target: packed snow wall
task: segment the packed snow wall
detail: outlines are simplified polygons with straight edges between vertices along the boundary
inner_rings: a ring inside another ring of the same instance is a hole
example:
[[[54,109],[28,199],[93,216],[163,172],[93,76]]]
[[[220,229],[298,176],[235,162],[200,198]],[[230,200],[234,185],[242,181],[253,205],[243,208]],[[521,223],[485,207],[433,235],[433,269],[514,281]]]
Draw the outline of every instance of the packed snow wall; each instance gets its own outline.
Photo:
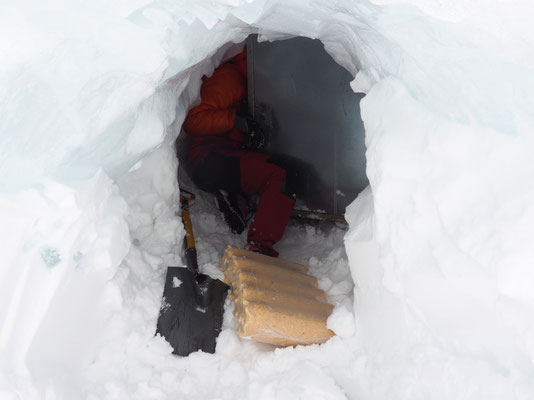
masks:
[[[534,173],[529,150],[533,148],[534,64],[533,6],[526,1],[498,2],[430,1],[214,1],[176,2],[140,0],[120,3],[30,2],[0,6],[0,124],[0,199],[2,254],[0,273],[0,389],[38,398],[71,386],[91,360],[109,316],[121,310],[124,291],[112,278],[131,245],[124,196],[113,183],[128,170],[138,168],[154,150],[172,142],[189,106],[197,99],[201,75],[209,74],[231,47],[256,31],[262,41],[301,35],[320,39],[334,59],[354,75],[353,90],[367,93],[361,108],[367,136],[367,172],[371,187],[358,198],[346,214],[351,226],[345,241],[356,287],[355,309],[361,357],[352,372],[360,384],[361,399],[464,398],[528,399],[534,397],[534,297],[534,252],[530,243],[534,233],[534,190],[529,184]],[[172,195],[161,181],[172,179],[175,165],[169,156],[168,169],[158,170],[148,186],[161,206],[172,202]],[[182,232],[177,225],[161,250],[163,255]]]

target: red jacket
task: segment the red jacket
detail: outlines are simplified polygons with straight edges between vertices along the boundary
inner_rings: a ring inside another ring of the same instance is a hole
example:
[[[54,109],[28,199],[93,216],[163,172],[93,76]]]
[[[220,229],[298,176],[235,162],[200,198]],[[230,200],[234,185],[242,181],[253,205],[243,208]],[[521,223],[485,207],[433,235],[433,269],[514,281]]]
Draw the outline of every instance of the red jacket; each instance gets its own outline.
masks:
[[[195,167],[208,153],[213,151],[224,153],[239,149],[244,141],[244,135],[240,130],[234,127],[236,114],[241,102],[247,96],[246,77],[246,49],[230,61],[218,67],[210,77],[204,77],[200,92],[201,96],[201,104],[191,109],[188,113],[183,125],[185,132],[189,134],[191,138],[189,153],[189,163]]]

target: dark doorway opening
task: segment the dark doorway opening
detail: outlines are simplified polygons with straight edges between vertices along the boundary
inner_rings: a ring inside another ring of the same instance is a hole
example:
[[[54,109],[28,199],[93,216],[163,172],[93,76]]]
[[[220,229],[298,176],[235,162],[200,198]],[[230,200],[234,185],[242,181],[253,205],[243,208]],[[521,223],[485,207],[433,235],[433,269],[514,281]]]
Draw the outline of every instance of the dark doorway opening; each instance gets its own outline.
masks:
[[[279,41],[258,43],[255,34],[247,39],[249,106],[255,119],[263,128],[268,137],[266,152],[289,157],[305,171],[301,176],[298,208],[303,208],[335,214],[343,214],[345,209],[368,184],[366,173],[365,142],[364,126],[360,116],[360,104],[363,94],[354,93],[350,86],[352,75],[333,60],[320,41],[301,37]]]

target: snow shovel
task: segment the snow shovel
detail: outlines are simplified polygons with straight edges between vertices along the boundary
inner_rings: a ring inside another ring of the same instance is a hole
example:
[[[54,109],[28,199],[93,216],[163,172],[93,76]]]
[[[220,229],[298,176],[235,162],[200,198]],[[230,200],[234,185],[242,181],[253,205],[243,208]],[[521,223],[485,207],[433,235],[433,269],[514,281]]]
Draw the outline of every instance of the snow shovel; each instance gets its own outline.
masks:
[[[182,190],[180,194],[181,214],[186,234],[184,241],[184,252],[187,268],[181,267],[168,267],[160,312],[157,324],[157,333],[161,334],[172,346],[174,354],[185,356],[199,350],[210,353],[215,353],[216,339],[220,332],[223,319],[224,305],[229,286],[217,279],[213,279],[207,275],[199,273],[193,231],[189,211],[189,206],[194,197],[192,193]]]

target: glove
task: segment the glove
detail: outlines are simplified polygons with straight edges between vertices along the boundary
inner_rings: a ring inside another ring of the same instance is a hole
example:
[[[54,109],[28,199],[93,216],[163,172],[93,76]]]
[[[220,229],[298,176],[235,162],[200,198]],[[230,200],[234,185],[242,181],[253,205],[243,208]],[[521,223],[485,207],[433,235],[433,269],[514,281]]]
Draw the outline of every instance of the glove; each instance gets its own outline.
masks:
[[[258,151],[263,149],[266,144],[266,140],[265,135],[263,131],[258,123],[251,119],[247,119],[248,131],[248,135],[245,142],[244,147],[245,149]]]
[[[258,123],[254,121],[251,117],[244,117],[237,115],[234,126],[245,134],[245,141],[242,147],[243,149],[257,151],[261,150],[265,147],[266,143],[266,138],[264,133],[262,129]]]

